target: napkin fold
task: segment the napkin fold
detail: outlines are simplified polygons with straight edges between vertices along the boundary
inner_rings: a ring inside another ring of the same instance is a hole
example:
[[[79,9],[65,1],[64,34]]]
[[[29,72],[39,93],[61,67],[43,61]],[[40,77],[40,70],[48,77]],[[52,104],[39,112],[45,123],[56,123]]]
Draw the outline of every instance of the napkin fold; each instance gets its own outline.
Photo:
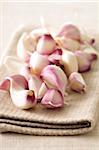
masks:
[[[13,132],[26,134],[41,135],[75,135],[85,133],[91,131],[95,126],[97,119],[99,107],[99,60],[95,61],[90,72],[84,73],[83,75],[88,86],[87,87],[87,92],[84,94],[80,94],[73,92],[72,92],[64,98],[66,103],[68,101],[69,105],[65,104],[63,108],[54,109],[48,109],[44,108],[40,103],[36,107],[29,110],[21,110],[14,106],[11,100],[9,93],[5,91],[0,90],[0,132]],[[2,80],[5,76],[10,74],[10,73],[14,74],[14,73],[13,69],[9,71],[4,64],[4,58],[7,56],[16,56],[16,48],[17,42],[22,33],[26,31],[30,31],[33,27],[34,26],[30,26],[25,27],[22,27],[16,31],[11,39],[10,44],[9,44],[5,54],[3,56],[1,60],[0,67],[0,80]]]

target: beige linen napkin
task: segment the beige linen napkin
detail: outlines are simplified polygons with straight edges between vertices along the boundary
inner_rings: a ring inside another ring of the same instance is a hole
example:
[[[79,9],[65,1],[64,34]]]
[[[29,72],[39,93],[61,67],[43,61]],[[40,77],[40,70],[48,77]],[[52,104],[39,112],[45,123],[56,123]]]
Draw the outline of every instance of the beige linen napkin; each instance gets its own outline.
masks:
[[[65,97],[66,102],[67,100],[69,101],[69,105],[64,104],[66,105],[62,108],[60,109],[53,109],[55,110],[45,108],[39,104],[34,108],[29,110],[21,110],[15,107],[11,101],[11,99],[8,93],[4,91],[0,91],[0,132],[14,132],[26,134],[41,135],[75,135],[85,133],[91,131],[94,127],[96,123],[98,114],[99,106],[99,60],[98,60],[94,62],[94,66],[91,71],[83,74],[85,79],[88,86],[87,89],[87,93],[83,94],[79,94],[74,92],[71,92],[71,94]],[[1,60],[0,73],[0,80],[1,80],[7,75],[11,73],[14,74],[14,72],[18,69],[14,68],[14,65],[10,63],[12,69],[13,66],[12,72],[11,70],[10,72],[4,64],[3,65],[5,56],[15,56],[16,52],[16,48],[17,42],[20,36],[23,32],[28,30],[28,31],[32,29],[31,27],[21,27],[23,28],[17,30],[13,36],[7,49],[5,54],[4,55]]]

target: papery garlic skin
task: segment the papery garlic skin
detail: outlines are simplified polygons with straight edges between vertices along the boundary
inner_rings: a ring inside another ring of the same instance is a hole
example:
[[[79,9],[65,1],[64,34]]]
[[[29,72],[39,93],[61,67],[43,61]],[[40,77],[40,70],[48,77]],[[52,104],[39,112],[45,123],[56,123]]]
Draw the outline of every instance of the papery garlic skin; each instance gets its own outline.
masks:
[[[81,51],[77,51],[76,53],[75,51],[75,55],[77,59],[78,63],[78,68],[79,72],[82,72],[80,73],[88,71],[91,69],[91,58],[88,54]]]
[[[34,52],[31,56],[30,60],[30,64],[31,70],[33,74],[40,75],[41,72],[45,66],[49,65],[48,57],[40,54],[38,52]]]
[[[63,65],[64,66],[64,70],[67,76],[68,76],[73,72],[78,72],[78,63],[75,55],[73,55],[75,54],[69,51],[63,50],[62,58],[61,62]]]
[[[75,25],[71,24],[64,24],[60,29],[60,30],[57,36],[60,37],[64,36],[71,39],[79,41],[81,40],[81,35],[79,30]]]
[[[31,38],[28,33],[24,32],[26,33],[23,33],[18,42],[17,47],[17,54],[18,56],[22,61],[29,62],[30,57],[32,52],[35,51],[36,42],[35,39]]]
[[[50,34],[44,34],[46,35],[42,35],[38,41],[36,49],[37,49],[37,53],[38,51],[39,53],[44,55],[48,55],[54,52],[56,44],[54,40]]]
[[[81,74],[77,72],[75,72],[71,73],[71,75],[69,77],[69,85],[71,89],[77,92],[82,93],[80,92],[85,92],[86,90],[86,84]]]
[[[49,89],[50,88],[54,88],[60,91],[62,91],[60,92],[64,95],[66,89],[67,83],[67,77],[64,72],[61,68],[55,65],[49,65],[45,67],[41,73],[41,77],[44,82],[45,82]]]
[[[62,95],[58,90],[52,89],[48,89],[41,101],[41,104],[45,106],[47,108],[54,108],[63,107],[64,103],[64,100]]]
[[[64,37],[56,37],[55,40],[58,45],[62,48],[67,49],[73,52],[74,52],[80,49],[80,43],[78,41],[62,36]]]

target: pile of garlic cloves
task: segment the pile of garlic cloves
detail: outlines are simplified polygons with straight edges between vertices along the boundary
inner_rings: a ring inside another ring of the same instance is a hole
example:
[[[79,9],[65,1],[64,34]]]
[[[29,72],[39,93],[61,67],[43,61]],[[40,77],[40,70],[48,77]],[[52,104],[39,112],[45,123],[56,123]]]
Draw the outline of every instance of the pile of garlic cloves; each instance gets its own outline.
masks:
[[[24,66],[20,70],[19,74],[12,75],[5,78],[0,84],[0,89],[8,91],[10,94],[13,104],[19,108],[24,109],[28,109],[34,107],[38,102],[47,108],[56,108],[64,106],[64,98],[66,94],[66,89],[68,88],[76,92],[81,93],[86,92],[86,84],[84,79],[81,73],[88,71],[91,69],[92,62],[98,58],[98,53],[94,47],[95,39],[92,38],[86,35],[81,34],[80,30],[75,25],[69,24],[64,24],[60,29],[58,33],[53,37],[50,32],[45,29],[41,28],[34,29],[33,31],[23,33],[19,40],[17,44],[17,55],[20,60],[24,62]]]

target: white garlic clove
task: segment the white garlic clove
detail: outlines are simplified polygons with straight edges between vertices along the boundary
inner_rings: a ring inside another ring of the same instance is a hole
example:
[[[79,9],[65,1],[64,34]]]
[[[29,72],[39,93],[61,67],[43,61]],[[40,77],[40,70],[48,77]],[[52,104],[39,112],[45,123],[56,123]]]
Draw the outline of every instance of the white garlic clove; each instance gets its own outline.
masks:
[[[30,64],[31,70],[33,74],[40,75],[40,74],[44,67],[48,65],[49,64],[48,57],[44,55],[39,54],[38,52],[34,52],[31,56],[30,60]]]
[[[78,70],[78,63],[75,55],[73,55],[75,54],[69,51],[63,50],[62,58],[61,62],[62,60],[61,64],[62,63],[64,67],[64,71],[65,71],[67,76],[68,76],[73,72],[77,72]]]
[[[85,92],[86,90],[86,84],[81,74],[77,72],[73,72],[69,77],[69,85],[71,89],[77,92],[82,93],[80,92]]]

